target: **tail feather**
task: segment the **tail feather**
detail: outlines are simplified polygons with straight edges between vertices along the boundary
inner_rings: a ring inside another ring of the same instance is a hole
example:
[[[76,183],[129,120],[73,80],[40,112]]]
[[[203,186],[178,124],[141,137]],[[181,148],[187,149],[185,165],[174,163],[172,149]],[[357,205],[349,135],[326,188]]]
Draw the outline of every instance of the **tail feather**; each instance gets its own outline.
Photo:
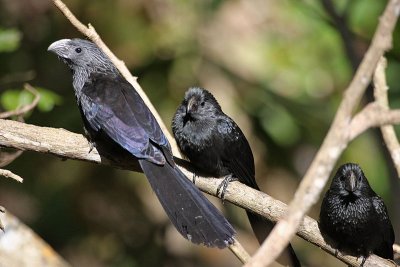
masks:
[[[225,218],[190,181],[177,167],[173,167],[167,163],[163,167],[144,160],[139,160],[141,167],[169,218],[179,232],[187,239],[196,244],[203,244],[210,247],[224,248],[233,243],[233,238],[236,232]]]
[[[274,224],[266,219],[259,215],[246,210],[249,221],[254,233],[258,240],[261,245],[272,230],[274,226]],[[277,262],[285,266],[297,267],[301,266],[300,262],[297,257],[290,243],[277,259]]]

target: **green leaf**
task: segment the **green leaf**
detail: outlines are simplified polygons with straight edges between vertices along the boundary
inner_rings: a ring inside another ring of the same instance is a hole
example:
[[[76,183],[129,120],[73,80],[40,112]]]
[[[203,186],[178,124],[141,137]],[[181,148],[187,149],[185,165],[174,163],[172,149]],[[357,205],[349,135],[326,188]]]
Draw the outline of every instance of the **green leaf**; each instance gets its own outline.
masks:
[[[38,109],[43,112],[47,112],[51,111],[54,107],[56,105],[60,105],[62,102],[62,97],[52,91],[44,88],[36,88],[40,94],[41,98],[38,104]]]
[[[14,110],[22,106],[32,103],[34,96],[33,94],[25,90],[19,89],[9,89],[2,94],[0,98],[0,102],[5,110]],[[35,88],[40,95],[40,99],[37,107],[40,111],[45,112],[51,111],[54,107],[56,105],[60,104],[62,101],[61,97],[57,94],[47,89],[41,88]]]
[[[20,106],[20,96],[21,90],[11,89],[6,91],[1,95],[1,96],[0,100],[1,104],[5,110],[9,111],[14,110]]]
[[[19,47],[22,36],[21,32],[16,29],[12,28],[8,29],[1,29],[0,27],[0,52],[11,52],[15,51]]]

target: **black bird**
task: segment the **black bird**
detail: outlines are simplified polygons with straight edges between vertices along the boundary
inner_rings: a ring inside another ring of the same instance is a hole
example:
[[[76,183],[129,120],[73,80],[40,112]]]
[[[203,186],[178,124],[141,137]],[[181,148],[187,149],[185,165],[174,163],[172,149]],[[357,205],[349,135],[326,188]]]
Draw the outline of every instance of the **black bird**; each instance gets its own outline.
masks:
[[[184,99],[175,114],[172,123],[172,128],[175,139],[183,155],[189,159],[196,174],[201,175],[215,177],[225,177],[218,189],[222,189],[222,199],[225,190],[229,182],[233,180],[237,180],[255,189],[260,191],[255,179],[255,169],[252,151],[246,138],[236,123],[222,111],[220,106],[212,94],[208,91],[202,88],[192,87],[185,94]],[[261,244],[273,228],[273,223],[256,214],[246,210],[252,228],[260,244]],[[282,256],[280,262],[286,265],[297,266],[301,266],[290,244]]]
[[[73,72],[73,86],[78,105],[89,141],[97,147],[104,146],[108,154],[118,156],[113,150],[127,151],[136,158],[168,216],[178,231],[186,238],[196,244],[202,244],[212,247],[223,248],[233,243],[235,231],[225,218],[220,213],[175,165],[170,146],[158,123],[133,86],[124,79],[106,55],[92,42],[80,39],[63,39],[50,44],[48,50],[55,53]]]
[[[368,181],[359,165],[352,163],[348,163],[341,166],[338,170],[332,181],[330,188],[326,193],[323,200],[320,213],[320,230],[327,242],[338,249],[356,256],[363,256],[363,264],[368,256],[371,252],[386,259],[393,259],[393,250],[392,246],[395,238],[393,228],[385,205],[383,201],[371,188]]]

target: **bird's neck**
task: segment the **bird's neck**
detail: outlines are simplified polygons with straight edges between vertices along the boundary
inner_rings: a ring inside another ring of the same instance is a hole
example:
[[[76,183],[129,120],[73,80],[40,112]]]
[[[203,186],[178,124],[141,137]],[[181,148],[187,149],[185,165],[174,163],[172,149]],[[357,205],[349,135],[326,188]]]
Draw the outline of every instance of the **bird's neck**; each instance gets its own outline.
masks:
[[[104,66],[100,66],[95,68],[85,67],[76,67],[72,69],[73,73],[73,85],[76,97],[79,98],[81,94],[81,92],[85,84],[92,81],[91,80],[92,76],[95,76],[96,74],[105,75],[117,76],[119,73],[116,68],[112,66],[112,67],[108,66],[108,68],[102,67]]]

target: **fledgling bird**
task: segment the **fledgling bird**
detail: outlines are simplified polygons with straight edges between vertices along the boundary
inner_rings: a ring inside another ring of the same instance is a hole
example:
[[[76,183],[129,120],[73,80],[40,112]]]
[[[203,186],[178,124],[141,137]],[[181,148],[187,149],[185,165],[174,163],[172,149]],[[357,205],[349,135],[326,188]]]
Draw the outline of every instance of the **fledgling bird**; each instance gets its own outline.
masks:
[[[255,179],[255,169],[252,151],[246,138],[236,123],[228,116],[223,112],[220,106],[212,94],[208,91],[202,88],[192,87],[187,91],[181,104],[178,108],[173,118],[172,125],[173,134],[182,153],[190,162],[193,166],[196,174],[201,175],[215,177],[225,177],[219,188],[223,191],[221,195],[223,199],[225,189],[230,181],[237,180],[257,190],[260,190]],[[260,244],[261,244],[273,228],[273,223],[256,214],[246,210],[247,215],[253,230]],[[301,266],[290,243],[284,253],[278,261],[284,265],[297,266]]]
[[[393,255],[394,231],[385,205],[383,201],[373,190],[359,165],[352,163],[348,163],[341,166],[338,170],[333,179],[330,187],[325,195],[321,206],[320,217],[320,230],[326,240],[334,247],[356,256],[363,256],[363,264],[367,256],[372,253],[387,259],[393,259]]]
[[[212,247],[224,248],[234,242],[235,231],[229,223],[223,216],[205,197],[175,165],[169,143],[156,120],[133,86],[125,80],[105,54],[92,42],[80,39],[62,39],[51,44],[48,50],[56,54],[73,72],[73,86],[77,102],[88,138],[96,147],[100,146],[105,147],[105,153],[118,157],[118,152],[128,152],[136,158],[169,218],[179,232],[187,239],[196,244],[202,244]]]

